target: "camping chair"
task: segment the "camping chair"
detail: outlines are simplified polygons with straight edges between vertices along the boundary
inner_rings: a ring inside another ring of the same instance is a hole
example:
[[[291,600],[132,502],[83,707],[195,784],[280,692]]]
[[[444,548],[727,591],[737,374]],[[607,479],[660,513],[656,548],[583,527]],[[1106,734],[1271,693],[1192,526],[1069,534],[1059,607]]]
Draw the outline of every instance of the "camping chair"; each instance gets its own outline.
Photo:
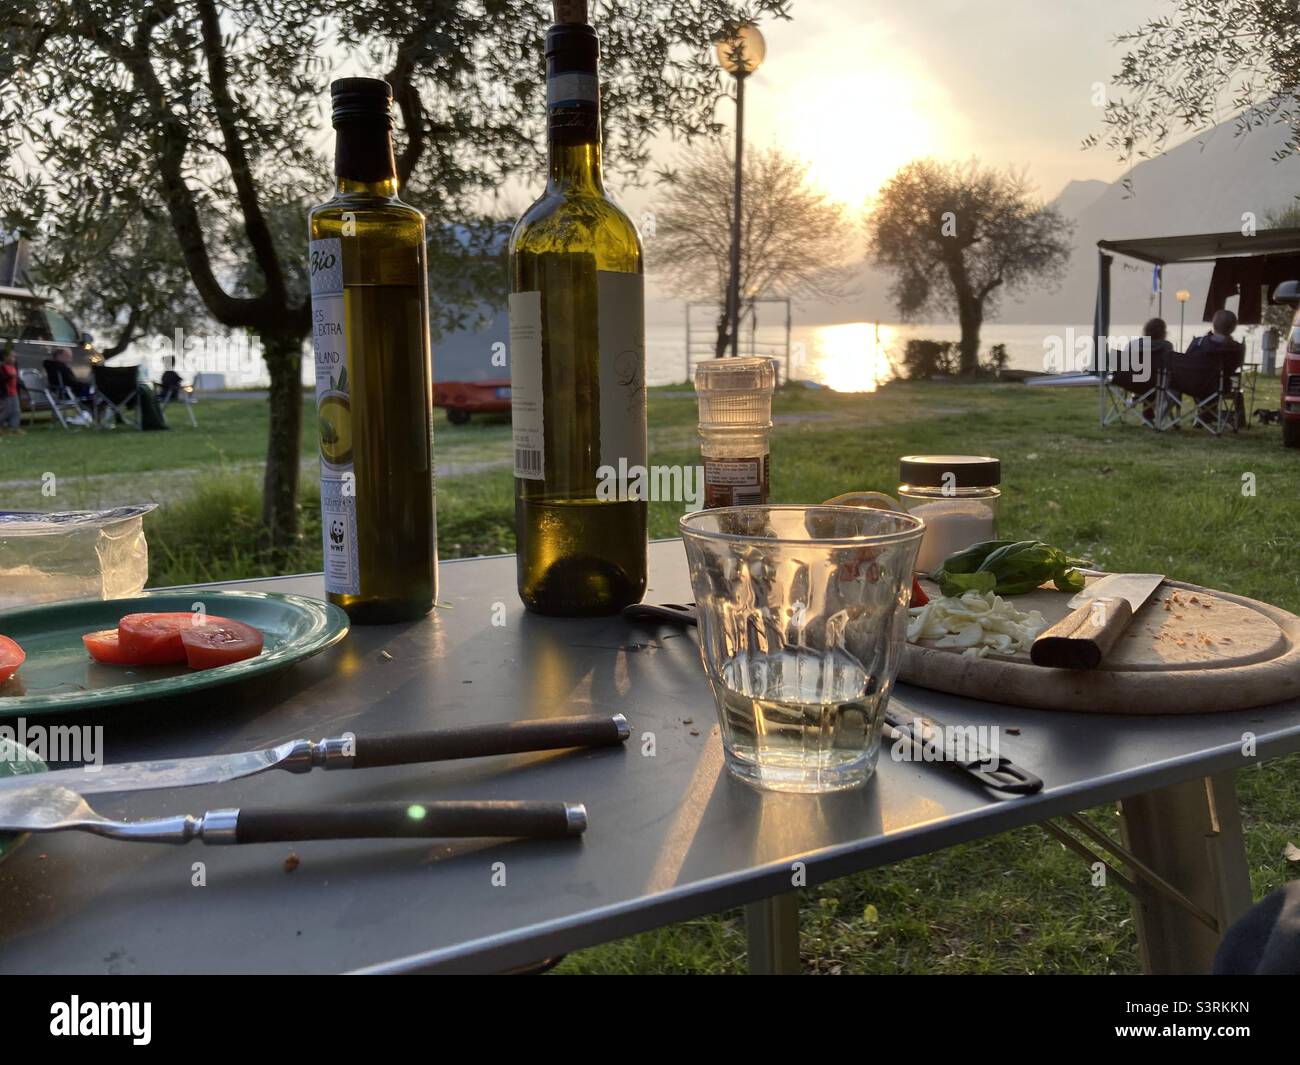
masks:
[[[1193,427],[1200,427],[1217,436],[1229,429],[1235,432],[1244,425],[1246,416],[1245,401],[1241,385],[1242,365],[1212,352],[1192,352],[1177,358],[1172,376],[1173,392],[1190,395],[1194,402],[1176,421],[1190,421]]]
[[[137,429],[143,429],[138,393],[138,372],[136,367],[112,367],[97,363],[92,369],[95,387],[94,394],[94,421],[97,428],[113,428],[116,422],[133,420]],[[110,411],[112,420],[105,424],[105,418]],[[134,410],[134,416],[127,416],[127,410]]]
[[[1125,367],[1125,359],[1121,352],[1112,349],[1107,352],[1108,362],[1100,377],[1101,428],[1116,422],[1137,424],[1162,432],[1177,420],[1179,397],[1170,390],[1170,370],[1165,359],[1153,359],[1149,375],[1143,380],[1136,379],[1132,370]]]
[[[197,423],[194,411],[196,403],[196,396],[193,386],[177,383],[166,382],[154,386],[159,402],[160,408],[165,412],[167,405],[173,402],[178,402],[184,406],[192,427],[197,428]]]
[[[56,421],[66,430],[71,429],[73,424],[81,424],[85,413],[80,403],[72,392],[64,386],[52,387],[48,378],[39,371],[32,369],[21,369],[19,373],[20,385],[27,392],[33,414],[41,406],[50,411],[53,416],[50,423],[51,428]],[[67,415],[74,415],[70,419]]]

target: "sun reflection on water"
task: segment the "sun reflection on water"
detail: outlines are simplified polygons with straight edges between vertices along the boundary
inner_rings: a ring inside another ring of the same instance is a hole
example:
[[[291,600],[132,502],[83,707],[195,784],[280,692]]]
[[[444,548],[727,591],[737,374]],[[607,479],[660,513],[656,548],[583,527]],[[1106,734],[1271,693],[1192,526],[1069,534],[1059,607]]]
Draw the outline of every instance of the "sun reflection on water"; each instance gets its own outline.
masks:
[[[873,392],[894,375],[887,353],[896,338],[896,330],[892,326],[863,322],[818,326],[813,332],[810,343],[796,363],[795,376],[815,381],[839,392]]]

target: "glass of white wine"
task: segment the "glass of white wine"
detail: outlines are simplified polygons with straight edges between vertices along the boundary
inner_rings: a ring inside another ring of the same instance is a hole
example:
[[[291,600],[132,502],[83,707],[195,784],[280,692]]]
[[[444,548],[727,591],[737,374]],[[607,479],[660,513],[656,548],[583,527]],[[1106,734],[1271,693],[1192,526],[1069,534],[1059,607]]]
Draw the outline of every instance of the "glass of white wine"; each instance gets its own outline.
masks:
[[[680,520],[696,602],[702,660],[715,696],[728,768],[734,777],[767,790],[815,793],[862,787],[873,773],[879,749],[882,718],[903,652],[913,569],[924,528],[923,521],[909,514],[857,507],[772,505],[722,508],[692,513]]]

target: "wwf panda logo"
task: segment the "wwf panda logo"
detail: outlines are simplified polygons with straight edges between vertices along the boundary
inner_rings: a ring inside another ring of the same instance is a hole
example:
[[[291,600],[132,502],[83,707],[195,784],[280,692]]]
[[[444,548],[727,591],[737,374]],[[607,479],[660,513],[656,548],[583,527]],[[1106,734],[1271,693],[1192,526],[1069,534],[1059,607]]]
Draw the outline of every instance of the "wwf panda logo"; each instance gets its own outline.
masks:
[[[331,521],[329,532],[330,543],[337,548],[342,546],[345,536],[344,523],[340,520],[336,519]]]

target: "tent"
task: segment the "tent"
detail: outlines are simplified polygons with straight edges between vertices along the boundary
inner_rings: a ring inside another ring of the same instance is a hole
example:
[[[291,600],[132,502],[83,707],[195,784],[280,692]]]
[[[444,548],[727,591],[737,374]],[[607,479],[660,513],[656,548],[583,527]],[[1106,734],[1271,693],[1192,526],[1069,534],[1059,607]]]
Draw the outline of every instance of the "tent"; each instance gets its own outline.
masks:
[[[1300,255],[1300,228],[1257,230],[1252,236],[1236,231],[1216,233],[1098,241],[1098,279],[1094,318],[1094,337],[1108,336],[1110,321],[1110,268],[1114,255],[1120,255],[1160,267],[1172,263],[1212,263],[1222,259],[1263,259],[1278,255]],[[1158,313],[1163,317],[1162,290]]]

